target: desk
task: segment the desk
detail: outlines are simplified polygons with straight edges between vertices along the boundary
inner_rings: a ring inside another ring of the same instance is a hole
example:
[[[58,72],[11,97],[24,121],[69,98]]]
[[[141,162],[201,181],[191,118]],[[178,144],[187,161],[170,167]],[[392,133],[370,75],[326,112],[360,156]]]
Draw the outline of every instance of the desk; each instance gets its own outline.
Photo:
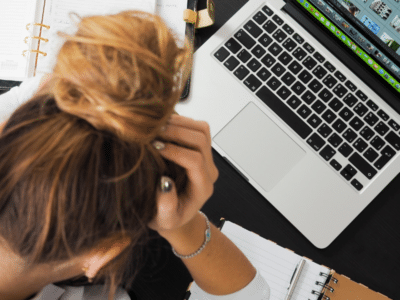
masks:
[[[210,220],[216,224],[220,218],[224,217],[260,235],[313,260],[318,263],[329,267],[357,282],[361,283],[393,299],[400,299],[400,176],[396,177],[378,196],[339,236],[330,246],[323,250],[317,249],[267,201],[224,160],[217,152],[213,151],[215,161],[220,173],[213,195],[203,208]],[[181,262],[173,254],[163,253],[164,259],[168,261],[160,273],[144,280],[140,279],[135,286],[137,299],[164,299],[182,299],[183,292],[190,280],[190,276]],[[216,7],[216,22],[213,26],[196,31],[197,45],[201,45],[226,22],[229,18],[248,1],[242,0],[214,0]],[[204,8],[207,0],[199,0],[200,8]]]

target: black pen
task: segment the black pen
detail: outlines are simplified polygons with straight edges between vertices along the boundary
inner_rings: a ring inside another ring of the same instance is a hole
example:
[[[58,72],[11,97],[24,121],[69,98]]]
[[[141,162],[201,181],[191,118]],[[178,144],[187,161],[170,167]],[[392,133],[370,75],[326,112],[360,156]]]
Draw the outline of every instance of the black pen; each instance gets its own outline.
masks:
[[[290,300],[291,297],[293,293],[302,270],[306,261],[305,259],[301,259],[301,260],[297,265],[293,273],[288,289],[288,291],[284,300]]]

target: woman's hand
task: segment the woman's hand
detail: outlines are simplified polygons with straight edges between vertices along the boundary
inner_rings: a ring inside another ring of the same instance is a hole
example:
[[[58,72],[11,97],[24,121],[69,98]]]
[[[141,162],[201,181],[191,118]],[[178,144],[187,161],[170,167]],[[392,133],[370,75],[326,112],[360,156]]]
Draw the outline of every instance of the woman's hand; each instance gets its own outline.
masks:
[[[160,187],[157,192],[157,205],[158,209],[156,217],[149,224],[150,228],[157,231],[161,236],[166,237],[180,230],[199,214],[198,212],[213,193],[215,183],[218,177],[219,173],[213,161],[211,146],[211,139],[209,125],[203,121],[196,121],[192,119],[178,115],[173,114],[167,125],[166,130],[160,136],[166,141],[164,149],[159,150],[161,155],[165,158],[176,163],[186,169],[188,180],[187,188],[184,195],[179,199],[177,195],[176,189],[171,179],[167,178],[172,183],[172,189],[167,192],[161,192],[161,182]]]

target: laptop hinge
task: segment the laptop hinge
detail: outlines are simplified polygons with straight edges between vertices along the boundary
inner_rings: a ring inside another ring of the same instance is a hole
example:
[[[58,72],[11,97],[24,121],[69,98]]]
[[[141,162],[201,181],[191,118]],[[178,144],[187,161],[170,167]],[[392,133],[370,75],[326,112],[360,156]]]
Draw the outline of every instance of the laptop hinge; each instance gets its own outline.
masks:
[[[288,0],[286,5],[281,9],[284,11],[300,24],[303,28],[307,28],[307,31],[332,53],[332,54],[344,64],[367,85],[373,89],[375,93],[379,95],[383,99],[395,110],[400,114],[400,104],[399,97],[394,90],[380,81],[381,79],[376,77],[370,73],[368,66],[361,64],[358,57],[353,53],[343,44],[327,31],[316,24],[316,23],[307,12],[300,10],[295,0]]]

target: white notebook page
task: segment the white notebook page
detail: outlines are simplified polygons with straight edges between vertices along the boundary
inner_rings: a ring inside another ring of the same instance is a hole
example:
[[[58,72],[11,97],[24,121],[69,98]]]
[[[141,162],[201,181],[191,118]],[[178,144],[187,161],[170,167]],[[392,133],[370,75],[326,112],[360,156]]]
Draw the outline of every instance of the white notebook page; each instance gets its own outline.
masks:
[[[35,15],[36,1],[30,0],[10,0],[1,4],[0,15],[0,79],[22,80],[23,77],[27,76],[27,69],[29,58],[21,56],[24,49],[25,50],[30,49],[30,44],[26,44],[23,39],[31,34],[26,29],[26,24],[33,22]]]
[[[240,226],[227,220],[222,227],[222,231],[228,238],[232,240],[251,262],[260,272],[267,282],[271,289],[270,300],[281,300],[285,297],[290,280],[297,264],[302,257],[270,241],[265,239],[254,233],[247,230]],[[315,263],[307,259],[293,294],[290,300],[313,300],[319,297],[311,293],[314,290],[320,292],[323,288],[315,284],[318,281],[323,282],[325,277],[319,276],[320,272],[327,274],[331,271],[327,268]]]

